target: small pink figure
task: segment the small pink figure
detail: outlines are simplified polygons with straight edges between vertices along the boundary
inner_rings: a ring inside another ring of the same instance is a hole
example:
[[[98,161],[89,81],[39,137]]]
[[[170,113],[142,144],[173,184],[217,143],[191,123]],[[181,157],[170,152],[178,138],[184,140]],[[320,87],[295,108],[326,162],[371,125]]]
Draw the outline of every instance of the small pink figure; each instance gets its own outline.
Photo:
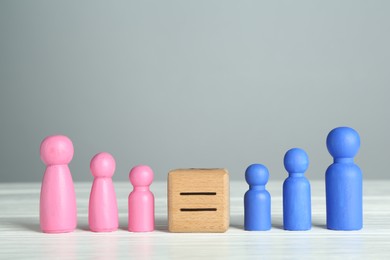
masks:
[[[48,136],[42,142],[40,148],[40,155],[41,159],[47,166],[43,177],[40,196],[40,226],[42,231],[46,233],[58,233],[71,232],[76,228],[77,220],[76,197],[72,177],[68,165],[73,158],[74,150],[72,142],[68,137],[60,135]]]
[[[90,165],[90,169],[94,178],[93,184],[91,190],[89,202],[89,213],[88,217],[90,230],[96,232],[108,232],[118,230],[118,210],[116,196],[113,184],[111,179],[115,171],[116,164],[114,159],[110,153],[97,153],[92,159]]]
[[[132,168],[129,174],[129,179],[133,186],[133,190],[130,194],[128,200],[128,230],[132,232],[148,232],[154,230],[154,197],[153,193],[149,190],[149,186],[150,186],[153,180],[153,173],[152,169],[148,166],[143,165],[139,165]]]

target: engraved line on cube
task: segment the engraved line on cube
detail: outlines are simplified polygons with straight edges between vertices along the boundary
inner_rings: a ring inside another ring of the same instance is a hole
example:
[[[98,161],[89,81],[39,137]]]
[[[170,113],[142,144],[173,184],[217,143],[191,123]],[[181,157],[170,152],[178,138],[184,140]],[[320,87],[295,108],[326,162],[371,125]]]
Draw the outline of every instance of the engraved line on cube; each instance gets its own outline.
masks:
[[[217,195],[217,193],[215,192],[180,192],[180,195],[185,196],[196,195],[194,196],[199,195],[203,195],[210,196]]]
[[[207,211],[217,211],[217,208],[181,208],[180,211],[185,212],[192,212]]]

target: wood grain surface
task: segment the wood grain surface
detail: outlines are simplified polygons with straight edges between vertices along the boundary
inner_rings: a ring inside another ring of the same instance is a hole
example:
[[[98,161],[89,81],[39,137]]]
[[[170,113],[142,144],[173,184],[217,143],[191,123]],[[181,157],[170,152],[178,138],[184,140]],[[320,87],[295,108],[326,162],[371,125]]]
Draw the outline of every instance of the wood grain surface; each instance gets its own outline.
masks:
[[[229,227],[229,176],[226,169],[178,169],[169,172],[168,177],[168,230],[171,232],[193,232],[197,233],[202,232],[225,232]]]
[[[167,182],[159,182],[152,184],[151,189],[156,197],[156,231],[148,233],[131,233],[127,231],[127,197],[132,188],[129,182],[114,183],[117,192],[120,222],[120,230],[109,233],[95,233],[88,231],[87,217],[89,192],[92,183],[75,183],[78,211],[78,227],[75,232],[64,234],[44,234],[39,231],[39,201],[40,183],[4,183],[0,184],[0,259],[201,259],[334,259],[390,259],[390,181],[386,180],[364,181],[364,226],[362,231],[333,231],[325,229],[325,206],[324,181],[312,181],[312,200],[313,230],[302,232],[283,231],[282,226],[282,202],[281,193],[282,181],[271,181],[267,186],[272,198],[272,230],[263,232],[251,232],[243,230],[243,196],[248,187],[245,182],[230,182],[230,195],[230,229],[225,233],[169,233],[167,229]]]

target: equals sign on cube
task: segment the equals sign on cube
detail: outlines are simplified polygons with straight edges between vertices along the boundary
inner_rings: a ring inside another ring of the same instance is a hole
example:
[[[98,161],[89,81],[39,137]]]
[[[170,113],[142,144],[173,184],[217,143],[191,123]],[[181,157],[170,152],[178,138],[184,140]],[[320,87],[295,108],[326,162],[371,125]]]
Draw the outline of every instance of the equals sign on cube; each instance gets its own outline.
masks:
[[[223,169],[177,169],[169,172],[168,177],[168,226],[170,232],[225,232],[229,227],[229,176],[227,170]]]

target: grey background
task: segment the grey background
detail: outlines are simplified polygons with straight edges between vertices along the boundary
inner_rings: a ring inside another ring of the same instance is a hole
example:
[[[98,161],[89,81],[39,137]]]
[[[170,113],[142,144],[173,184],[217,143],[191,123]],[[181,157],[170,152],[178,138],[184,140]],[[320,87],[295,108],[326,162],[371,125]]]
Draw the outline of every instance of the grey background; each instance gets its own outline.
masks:
[[[362,145],[356,161],[362,169],[365,178],[388,178],[390,135],[389,111],[390,49],[390,1],[177,1],[0,1],[0,182],[40,181],[45,167],[39,157],[39,144],[46,135],[65,134],[72,139],[76,153],[70,167],[75,181],[90,181],[89,162],[94,153],[105,151],[112,153],[117,161],[116,181],[126,181],[129,170],[136,164],[149,164],[154,170],[156,179],[165,180],[169,169],[184,167],[227,167],[233,179],[242,180],[245,169],[250,163],[263,163],[269,168],[272,180],[287,177],[282,162],[284,154],[290,147],[302,147],[310,156],[309,179],[322,179],[327,166],[332,162],[325,145],[326,136],[332,128],[345,125],[355,128],[361,135]]]

